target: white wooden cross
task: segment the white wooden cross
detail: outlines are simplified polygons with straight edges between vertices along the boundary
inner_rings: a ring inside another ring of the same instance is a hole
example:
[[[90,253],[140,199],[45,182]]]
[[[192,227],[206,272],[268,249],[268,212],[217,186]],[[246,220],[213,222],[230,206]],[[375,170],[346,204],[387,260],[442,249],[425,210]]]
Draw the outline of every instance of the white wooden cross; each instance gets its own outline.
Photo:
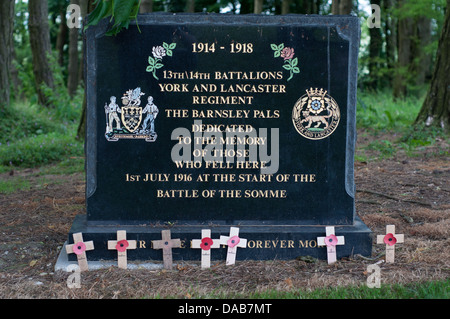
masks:
[[[74,252],[77,256],[78,263],[80,270],[81,271],[87,271],[88,269],[88,265],[87,261],[86,252],[88,250],[93,250],[94,246],[93,241],[84,242],[83,237],[81,232],[79,233],[75,233],[73,234],[74,244],[72,244],[66,245],[66,252],[69,254]]]
[[[386,263],[393,263],[395,258],[395,245],[398,243],[403,243],[404,241],[404,235],[402,234],[395,234],[395,225],[387,225],[386,228],[386,235],[377,235],[377,244],[386,244]]]
[[[117,250],[118,254],[118,268],[125,269],[127,269],[127,250],[130,249],[136,249],[137,247],[137,241],[135,240],[127,240],[126,237],[126,231],[124,230],[118,230],[117,233],[117,240],[109,240],[108,243],[108,249],[111,250]]]
[[[326,246],[327,248],[327,256],[328,264],[331,264],[337,261],[336,253],[336,245],[344,245],[345,241],[344,236],[335,236],[335,230],[333,226],[328,226],[330,227],[326,227],[326,237],[317,237],[317,242],[318,246]]]
[[[202,239],[193,239],[191,243],[191,247],[194,248],[199,248],[202,250],[201,253],[201,268],[203,269],[210,268],[211,250],[209,249],[216,248],[220,248],[220,239],[211,239],[211,230],[207,229],[203,229],[201,233],[202,233]]]
[[[162,230],[161,235],[162,233],[162,240],[157,240],[152,242],[153,249],[162,249],[163,251],[163,255],[164,269],[166,269],[171,270],[173,266],[172,249],[173,248],[181,248],[181,240],[179,239],[171,239],[171,234],[170,230]]]
[[[230,227],[230,235],[228,236],[220,236],[220,244],[223,245],[227,245],[228,247],[227,254],[226,265],[231,265],[235,264],[237,250],[238,246],[240,248],[246,248],[247,243],[247,239],[239,238],[239,228],[235,227]]]

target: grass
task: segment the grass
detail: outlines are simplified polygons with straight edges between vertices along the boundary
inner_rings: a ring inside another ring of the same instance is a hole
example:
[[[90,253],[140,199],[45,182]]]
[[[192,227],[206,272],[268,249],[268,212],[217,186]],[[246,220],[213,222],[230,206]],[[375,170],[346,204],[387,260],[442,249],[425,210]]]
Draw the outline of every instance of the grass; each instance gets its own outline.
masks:
[[[72,156],[83,156],[83,144],[75,139],[74,133],[59,133],[53,132],[34,136],[21,139],[15,142],[9,142],[0,146],[0,165],[4,166],[0,170],[1,171],[6,171],[12,167],[33,167],[48,164],[66,159]]]
[[[24,100],[11,105],[8,109],[1,114],[0,119],[0,173],[8,171],[15,168],[24,168],[35,167],[52,163],[66,160],[70,157],[84,157],[83,142],[76,139],[75,133],[77,126],[77,121],[59,118],[57,114],[57,110],[43,108],[36,105],[29,105]]]
[[[29,180],[26,179],[22,177],[17,177],[17,178],[5,180],[0,180],[0,194],[9,194],[20,191],[28,189],[30,189],[31,186]]]
[[[370,288],[365,285],[357,286],[335,287],[331,287],[316,289],[311,291],[303,289],[292,289],[288,291],[281,291],[273,289],[261,292],[257,292],[248,294],[230,294],[222,293],[203,295],[196,295],[194,290],[189,295],[190,298],[208,299],[450,299],[450,280],[444,280],[442,281],[432,281],[403,284],[382,284],[380,288]]]
[[[369,134],[378,139],[372,141],[366,145],[361,146],[354,158],[358,161],[366,161],[394,157],[400,150],[405,152],[407,156],[415,156],[426,147],[436,145],[436,141],[442,140],[446,141],[447,146],[450,141],[449,135],[440,129],[435,127],[425,127],[425,125],[413,125],[417,115],[422,105],[424,95],[419,97],[411,96],[395,101],[389,91],[375,92],[358,92],[357,117],[357,128],[365,134]],[[434,155],[449,155],[448,146],[442,148],[438,145]],[[372,151],[369,156],[366,151]]]
[[[421,97],[410,96],[403,99],[394,100],[390,91],[382,91],[378,92],[358,92],[357,117],[357,128],[370,128],[375,131],[384,130],[389,130],[402,131],[410,127],[414,121],[422,105],[424,99],[424,95],[419,96]]]
[[[408,285],[396,284],[390,285],[384,284],[379,288],[370,288],[366,286],[352,287],[331,287],[315,290],[310,292],[302,290],[297,290],[286,292],[279,292],[274,290],[263,293],[255,294],[249,298],[280,299],[412,299],[447,299],[450,297],[449,292],[449,287],[450,281],[437,281],[421,283],[407,284]]]

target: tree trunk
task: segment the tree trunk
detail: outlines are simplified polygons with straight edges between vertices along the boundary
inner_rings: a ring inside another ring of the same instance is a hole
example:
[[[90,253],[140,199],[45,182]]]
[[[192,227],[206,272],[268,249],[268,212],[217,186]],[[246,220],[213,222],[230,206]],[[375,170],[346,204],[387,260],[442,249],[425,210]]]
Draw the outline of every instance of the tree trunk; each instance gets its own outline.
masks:
[[[334,15],[339,15],[340,13],[339,5],[341,0],[332,0],[331,14],[332,13]]]
[[[68,79],[67,86],[69,95],[72,97],[75,95],[78,85],[79,81],[79,57],[78,48],[79,28],[70,28],[69,33],[69,54],[68,75]],[[71,4],[79,5],[79,0],[71,0]]]
[[[257,14],[261,14],[262,12],[263,4],[263,0],[254,0],[254,13]]]
[[[396,52],[397,44],[397,22],[395,17],[392,13],[392,10],[395,9],[396,4],[396,0],[383,0],[383,9],[382,13],[385,20],[385,26],[386,48],[386,61],[387,67],[389,71],[387,74],[387,78],[390,84],[392,85],[394,69],[395,69]]]
[[[141,2],[140,9],[140,13],[148,13],[153,12],[153,0],[142,0]]]
[[[15,1],[2,1],[0,4],[0,115],[3,114],[10,103],[10,68],[12,63],[11,58],[11,49],[13,45],[14,10]]]
[[[84,42],[80,54],[78,76],[78,83],[83,83],[84,81]],[[80,10],[81,16],[82,18],[86,17],[88,10],[88,0],[79,0]],[[82,25],[84,25],[83,22]]]
[[[353,5],[352,0],[340,0],[339,7],[339,14],[342,15],[349,15],[351,12]]]
[[[86,87],[85,89],[83,103],[82,108],[82,112],[80,117],[80,121],[77,129],[77,133],[76,138],[79,139],[83,140],[85,139],[86,129],[86,118],[87,106]],[[87,8],[87,12],[83,12],[83,14],[85,13],[86,15],[92,12],[95,8],[94,4],[94,0],[80,0],[83,1],[87,1],[87,5],[83,8]]]
[[[349,15],[351,12],[353,5],[353,1],[351,0],[332,0],[332,14],[335,15]]]
[[[320,5],[321,1],[319,0],[304,0],[302,4],[301,11],[301,13],[308,14],[318,14],[319,12]]]
[[[65,8],[63,8],[60,13],[61,21],[59,27],[56,43],[56,49],[58,52],[58,62],[60,66],[63,66],[64,62],[64,46],[67,42],[67,36],[68,30],[66,18],[66,13]]]
[[[29,30],[30,43],[33,59],[33,70],[38,98],[39,103],[46,106],[50,106],[50,102],[43,92],[42,85],[45,85],[50,88],[54,88],[54,81],[50,63],[47,55],[52,53],[51,52],[48,17],[48,5],[47,0],[28,0],[29,20],[28,24]]]
[[[153,0],[141,0],[140,11],[140,13],[148,13],[153,12]]]
[[[186,7],[185,11],[189,13],[194,13],[195,11],[195,0],[187,0]]]
[[[417,117],[415,123],[424,123],[428,126],[433,125],[448,130],[450,126],[450,41],[450,0],[447,0],[447,6],[445,19],[440,36],[438,45],[438,49],[436,53],[436,59],[430,87],[428,91],[427,96]]]
[[[424,84],[427,76],[430,72],[429,67],[431,63],[431,56],[424,50],[431,42],[431,19],[424,17],[418,17],[416,25],[416,34],[414,44],[413,54],[415,58],[416,63],[414,63],[414,74],[416,74],[416,79],[415,83],[418,87]]]
[[[370,40],[369,47],[369,79],[368,86],[372,89],[377,90],[380,77],[379,72],[381,65],[380,65],[383,42],[381,28],[373,27],[369,29]],[[381,0],[372,0],[369,2],[373,5],[377,5],[380,6]]]
[[[286,14],[290,13],[290,7],[292,0],[282,0],[281,13],[282,14]]]
[[[398,22],[398,61],[393,86],[393,92],[394,98],[401,98],[405,96],[407,92],[407,83],[410,82],[410,69],[413,57],[412,54],[412,39],[413,35],[414,23],[413,19],[408,17],[401,17]],[[399,2],[399,7],[400,11],[403,5],[407,5],[404,0]]]

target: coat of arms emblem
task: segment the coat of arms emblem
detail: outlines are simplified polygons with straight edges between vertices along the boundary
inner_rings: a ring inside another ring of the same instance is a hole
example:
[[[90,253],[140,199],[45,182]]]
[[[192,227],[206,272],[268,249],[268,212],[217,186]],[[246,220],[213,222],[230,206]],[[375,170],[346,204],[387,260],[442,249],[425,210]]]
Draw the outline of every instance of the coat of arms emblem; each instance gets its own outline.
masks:
[[[335,130],[339,123],[340,117],[340,111],[337,103],[332,97],[328,95],[326,90],[316,88],[312,88],[306,91],[307,94],[304,95],[295,103],[292,114],[292,118],[294,126],[299,134],[308,139],[317,140],[325,138],[332,134]]]
[[[140,87],[133,90],[128,90],[121,98],[122,105],[121,107],[117,104],[115,95],[110,97],[110,103],[105,103],[106,125],[106,129],[105,136],[108,141],[116,141],[120,139],[132,139],[141,138],[148,142],[153,142],[156,140],[157,136],[154,123],[159,111],[157,107],[153,102],[153,97],[149,96],[145,108],[141,107],[141,96],[146,94],[142,92]]]

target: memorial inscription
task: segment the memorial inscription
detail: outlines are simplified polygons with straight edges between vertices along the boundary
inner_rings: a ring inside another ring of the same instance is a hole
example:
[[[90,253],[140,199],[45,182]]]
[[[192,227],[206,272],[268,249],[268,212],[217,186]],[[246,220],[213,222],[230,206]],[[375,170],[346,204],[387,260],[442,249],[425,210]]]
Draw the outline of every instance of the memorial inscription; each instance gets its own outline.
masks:
[[[86,30],[88,92],[86,190],[87,214],[76,219],[70,233],[82,231],[86,238],[105,242],[119,229],[127,230],[127,236],[142,244],[129,253],[128,259],[159,259],[152,249],[146,249],[166,226],[183,241],[183,247],[173,254],[173,258],[198,259],[198,253],[188,245],[208,225],[214,237],[227,234],[231,226],[237,226],[247,242],[238,259],[294,258],[300,255],[326,256],[317,246],[316,238],[323,232],[323,225],[332,225],[346,237],[346,246],[338,251],[338,257],[352,253],[371,254],[370,230],[355,216],[353,168],[355,129],[356,81],[359,38],[359,23],[357,17],[305,16],[252,16],[151,14],[138,16],[139,28],[134,24],[114,37],[105,36],[109,26],[107,20]],[[92,258],[109,258],[109,251],[97,248]],[[226,256],[226,249],[213,249],[211,259]]]

